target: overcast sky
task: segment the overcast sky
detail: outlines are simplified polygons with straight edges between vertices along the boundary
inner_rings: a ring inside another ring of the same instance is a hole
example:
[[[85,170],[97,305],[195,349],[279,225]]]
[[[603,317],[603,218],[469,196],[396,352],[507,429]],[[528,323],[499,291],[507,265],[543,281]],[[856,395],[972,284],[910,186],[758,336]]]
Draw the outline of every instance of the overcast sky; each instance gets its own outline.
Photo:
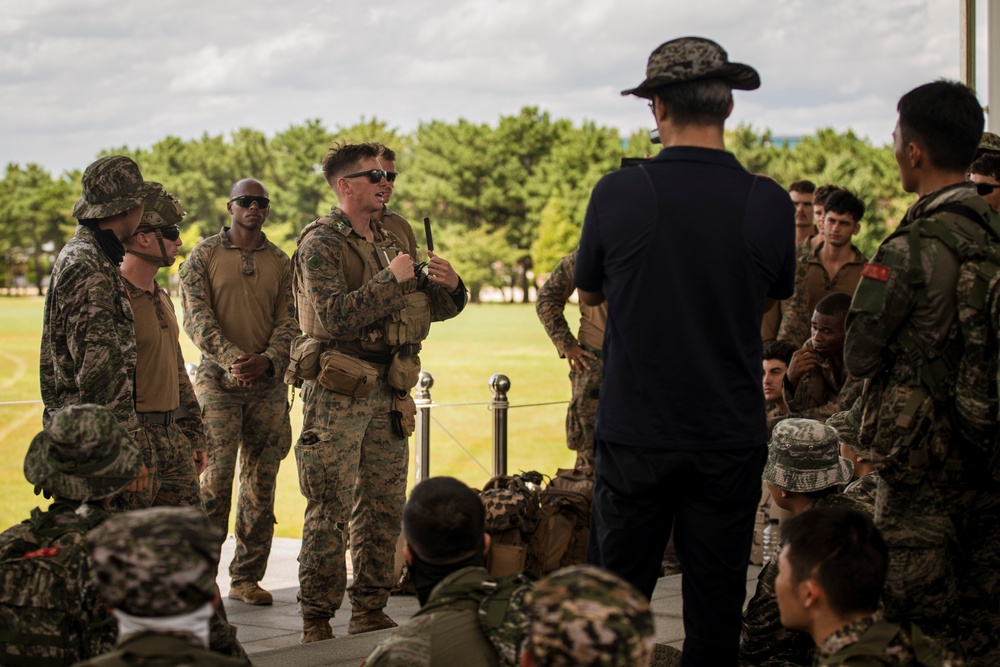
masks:
[[[119,146],[147,147],[168,135],[189,138],[249,127],[271,133],[316,117],[331,129],[374,116],[407,133],[426,120],[490,122],[534,104],[556,117],[617,127],[625,134],[651,125],[645,102],[618,93],[642,81],[649,52],[668,39],[693,34],[718,40],[734,61],[751,64],[761,73],[761,89],[737,94],[734,118],[780,135],[810,134],[818,127],[850,128],[880,144],[890,140],[897,98],[912,87],[939,77],[959,77],[959,2],[955,0],[525,0],[339,0],[241,0],[0,0],[0,162],[37,162],[54,172],[87,166],[101,149]]]

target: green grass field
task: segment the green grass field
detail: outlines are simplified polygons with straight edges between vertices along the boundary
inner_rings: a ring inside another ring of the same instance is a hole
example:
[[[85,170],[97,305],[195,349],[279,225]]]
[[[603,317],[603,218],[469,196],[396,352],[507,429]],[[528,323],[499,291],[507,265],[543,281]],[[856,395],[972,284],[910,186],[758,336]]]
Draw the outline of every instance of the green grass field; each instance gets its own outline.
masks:
[[[565,447],[564,432],[565,404],[527,407],[532,404],[569,400],[568,364],[558,357],[535,315],[533,304],[472,304],[455,320],[435,324],[421,354],[423,368],[434,375],[433,399],[436,404],[485,403],[492,399],[488,382],[493,373],[504,373],[512,380],[510,392],[508,468],[512,472],[535,469],[547,474],[572,464],[576,456]],[[432,410],[430,469],[432,475],[451,475],[480,488],[492,474],[492,414],[486,405],[439,407]],[[38,400],[38,356],[42,317],[42,299],[35,297],[0,297],[0,404]],[[41,403],[0,405],[0,530],[26,517],[32,508],[47,503],[34,495],[21,470],[25,450],[41,426]],[[291,453],[280,468],[276,500],[277,536],[300,537],[305,502],[299,492],[294,457]],[[297,396],[292,411],[293,442],[302,426],[301,405]],[[183,332],[182,343],[186,361],[198,361],[198,352]],[[410,483],[412,487],[415,467],[414,442],[411,438]],[[572,327],[576,328],[577,309],[571,305],[566,311]]]

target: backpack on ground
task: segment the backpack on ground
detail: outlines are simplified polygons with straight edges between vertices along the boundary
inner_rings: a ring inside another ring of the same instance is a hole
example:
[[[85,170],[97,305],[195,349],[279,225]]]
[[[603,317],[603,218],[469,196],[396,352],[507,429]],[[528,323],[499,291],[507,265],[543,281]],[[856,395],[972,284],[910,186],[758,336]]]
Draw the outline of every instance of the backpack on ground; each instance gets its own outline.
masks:
[[[527,569],[540,576],[560,568],[585,562],[588,542],[594,482],[580,470],[560,469],[539,496],[539,507],[536,527],[528,542]]]
[[[542,480],[542,474],[535,472],[530,472],[517,475],[502,475],[492,478],[484,487],[481,495],[485,508],[485,529],[492,539],[487,556],[487,567],[493,577],[498,577],[521,572],[527,565],[528,544],[538,522],[539,497],[536,489]]]

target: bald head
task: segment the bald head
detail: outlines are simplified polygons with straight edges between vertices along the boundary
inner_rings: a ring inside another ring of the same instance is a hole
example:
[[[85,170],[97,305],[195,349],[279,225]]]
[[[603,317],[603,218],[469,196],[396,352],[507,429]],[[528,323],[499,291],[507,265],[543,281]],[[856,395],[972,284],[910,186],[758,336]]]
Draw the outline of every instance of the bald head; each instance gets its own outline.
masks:
[[[255,179],[247,178],[235,182],[231,188],[230,193],[230,198],[247,194],[268,196],[266,187],[260,182]]]

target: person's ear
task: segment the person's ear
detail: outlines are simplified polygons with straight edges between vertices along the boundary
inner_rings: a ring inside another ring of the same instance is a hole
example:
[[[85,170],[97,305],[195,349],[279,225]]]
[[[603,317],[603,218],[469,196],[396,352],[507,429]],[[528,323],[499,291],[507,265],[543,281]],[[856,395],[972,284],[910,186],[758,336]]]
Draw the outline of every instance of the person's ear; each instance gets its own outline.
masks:
[[[802,603],[805,609],[815,609],[825,595],[822,587],[817,580],[810,578],[800,584],[801,587]]]
[[[488,533],[484,533],[484,546],[483,551],[484,555],[488,553],[491,543],[491,537]]]
[[[413,558],[412,553],[408,545],[404,543],[403,550],[404,559],[407,564],[411,566],[413,562]]]

